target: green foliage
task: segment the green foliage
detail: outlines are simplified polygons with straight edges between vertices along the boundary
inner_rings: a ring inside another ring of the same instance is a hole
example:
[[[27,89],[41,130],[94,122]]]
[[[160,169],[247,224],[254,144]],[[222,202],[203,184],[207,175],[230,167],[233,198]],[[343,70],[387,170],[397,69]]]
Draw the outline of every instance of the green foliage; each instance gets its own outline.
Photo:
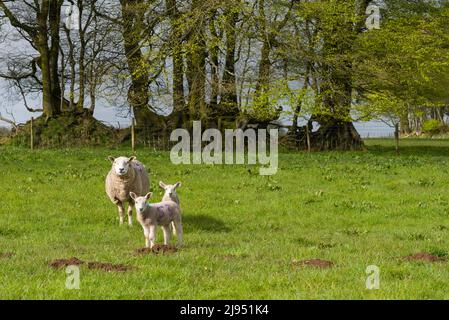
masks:
[[[119,130],[106,125],[87,114],[81,115],[77,115],[70,113],[66,113],[57,118],[51,118],[47,122],[43,116],[35,119],[33,124],[34,138],[34,145],[37,147],[60,147],[106,146],[111,146],[122,143],[123,135]],[[20,127],[18,132],[5,141],[7,144],[15,146],[30,146],[30,129],[31,121]]]
[[[446,130],[449,128],[439,121],[434,119],[429,119],[431,120],[426,120],[423,124],[423,132],[428,134],[433,135],[440,133],[444,133],[448,131]]]
[[[356,66],[355,78],[357,87],[364,98],[370,101],[370,105],[375,105],[372,98],[376,98],[380,95],[388,96],[403,105],[406,104],[411,107],[406,112],[413,112],[423,106],[444,106],[449,102],[448,88],[449,84],[449,62],[447,58],[449,54],[449,35],[447,31],[449,27],[449,3],[442,3],[438,5],[432,2],[421,2],[417,3],[408,1],[386,1],[386,8],[382,14],[381,29],[367,32],[359,37],[355,48]],[[399,117],[404,114],[404,108],[385,108],[386,112],[395,114]]]

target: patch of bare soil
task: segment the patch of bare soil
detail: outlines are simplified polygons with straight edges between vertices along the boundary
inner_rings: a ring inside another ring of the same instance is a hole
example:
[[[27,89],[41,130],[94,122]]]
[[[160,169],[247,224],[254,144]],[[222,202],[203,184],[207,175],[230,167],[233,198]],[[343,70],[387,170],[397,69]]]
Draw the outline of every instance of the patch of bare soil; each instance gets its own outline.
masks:
[[[119,272],[125,272],[134,269],[132,266],[125,265],[121,264],[117,264],[98,262],[88,262],[87,265],[89,269],[96,269],[105,271],[110,272],[114,271]]]
[[[58,259],[49,263],[50,267],[55,268],[61,268],[66,267],[72,265],[76,265],[78,266],[83,265],[87,265],[89,269],[96,269],[105,271],[110,272],[112,271],[123,272],[135,269],[131,266],[121,264],[117,264],[98,262],[86,262],[75,257],[67,259]]]
[[[167,245],[161,245],[157,244],[150,248],[140,248],[136,250],[135,249],[135,253],[139,255],[144,254],[148,254],[150,253],[157,254],[174,253],[178,251],[178,250],[175,246]]]
[[[293,260],[292,263],[294,266],[298,266],[303,267],[308,266],[325,269],[325,268],[329,268],[333,267],[334,263],[333,262],[319,259],[310,259],[308,260],[303,260],[299,261],[297,260]]]
[[[11,252],[6,252],[4,253],[0,253],[0,259],[5,259],[13,257],[15,254]]]
[[[442,262],[447,261],[447,258],[443,257],[436,256],[429,253],[423,252],[419,253],[418,253],[404,257],[403,256],[403,260],[410,261],[415,261],[434,262]]]
[[[61,268],[66,267],[72,265],[77,265],[77,266],[85,264],[85,262],[75,257],[71,257],[73,258],[65,259],[57,259],[49,263],[50,267],[55,268]]]

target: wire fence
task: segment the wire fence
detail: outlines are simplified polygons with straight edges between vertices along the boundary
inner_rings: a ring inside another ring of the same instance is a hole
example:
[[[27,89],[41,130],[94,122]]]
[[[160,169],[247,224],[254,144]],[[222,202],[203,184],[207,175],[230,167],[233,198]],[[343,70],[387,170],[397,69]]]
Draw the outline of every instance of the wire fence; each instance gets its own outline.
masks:
[[[165,128],[156,128],[153,126],[136,126],[134,121],[131,121],[131,125],[127,127],[118,127],[104,121],[98,121],[108,131],[108,140],[97,139],[89,126],[78,128],[77,136],[72,139],[69,138],[65,140],[57,139],[53,142],[49,144],[42,144],[41,140],[41,128],[35,124],[35,119],[32,118],[27,124],[19,124],[10,131],[10,136],[14,136],[14,131],[21,127],[21,132],[28,130],[25,134],[26,137],[22,139],[22,145],[26,144],[31,149],[46,147],[74,147],[82,145],[81,141],[88,141],[87,145],[94,145],[107,147],[125,145],[130,146],[133,152],[139,147],[144,147],[156,151],[169,151],[180,141],[171,139],[172,130]],[[279,146],[291,149],[311,150],[320,127],[314,125],[311,128],[305,123],[298,127],[296,134],[291,125],[274,124],[270,124],[267,129],[279,129]],[[354,127],[362,139],[379,138],[395,138],[394,129],[380,122],[372,122],[368,123],[354,123]],[[226,129],[236,129],[236,123],[231,124],[221,120],[216,128],[220,131],[224,138]],[[341,128],[326,128],[326,134],[328,139],[332,140],[334,136],[342,135]],[[258,129],[257,125],[248,124],[243,130],[250,129]],[[201,147],[206,146],[211,141],[201,141]],[[203,127],[201,133],[208,128]],[[61,122],[60,126],[65,125]],[[5,137],[5,131],[2,136]]]
[[[179,139],[172,140],[171,136],[172,130],[161,130],[155,131],[153,126],[136,127],[133,122],[128,128],[111,128],[111,132],[115,133],[108,142],[95,141],[95,137],[89,138],[88,128],[85,132],[79,132],[80,137],[87,137],[89,141],[95,142],[87,145],[92,145],[108,147],[114,146],[125,145],[130,146],[134,153],[137,147],[150,149],[154,151],[170,151],[179,141]],[[296,133],[288,126],[282,126],[278,128],[278,145],[288,149],[313,150],[317,135],[317,128],[309,129],[306,127],[300,127]],[[356,129],[362,139],[381,138],[386,138],[395,139],[394,131],[388,131],[377,126],[365,126],[361,129]],[[41,139],[36,139],[36,129],[33,118],[29,124],[29,146],[32,151],[37,147],[42,147],[39,142],[35,143]],[[326,137],[331,140],[335,137],[343,135],[340,128],[326,128]],[[203,141],[201,132],[200,144],[202,149],[214,140],[206,139]],[[76,142],[67,141],[62,146],[66,147],[79,146]],[[223,139],[226,137],[225,130],[234,128],[220,128],[219,130]],[[269,132],[266,130],[266,141],[269,142]],[[55,144],[50,146],[56,147],[62,144],[55,141]],[[255,130],[257,135],[257,127]],[[191,131],[187,131],[191,135]]]

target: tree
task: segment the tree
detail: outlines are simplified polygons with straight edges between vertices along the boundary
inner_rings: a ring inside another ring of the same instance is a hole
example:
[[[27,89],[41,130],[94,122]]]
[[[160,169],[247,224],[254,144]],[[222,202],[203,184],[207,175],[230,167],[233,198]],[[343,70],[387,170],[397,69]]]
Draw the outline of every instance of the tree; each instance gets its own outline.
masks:
[[[27,74],[12,75],[6,76],[12,79],[19,80],[25,78],[32,77],[37,81],[37,70],[36,65],[40,68],[41,76],[39,83],[42,87],[43,101],[43,112],[46,118],[57,116],[61,111],[60,105],[61,97],[61,90],[59,78],[58,67],[60,48],[60,39],[59,28],[62,0],[44,0],[40,2],[35,1],[32,3],[27,1],[15,2],[12,3],[5,0],[0,0],[0,9],[9,22],[31,45],[40,55],[29,62],[33,71]],[[34,20],[25,21],[25,19],[21,19],[25,10]]]
[[[442,2],[413,3],[405,1],[386,1],[388,10],[385,10],[381,29],[374,32],[367,32],[360,37],[357,44],[356,83],[361,101],[367,101],[365,113],[370,113],[373,107],[373,114],[378,114],[378,98],[384,104],[383,111],[394,115],[399,120],[401,132],[409,135],[413,130],[421,133],[423,124],[427,117],[444,123],[444,110],[449,104],[449,95],[447,89],[449,85],[449,65],[447,61],[448,51],[449,35],[446,31],[449,27],[449,4]]]

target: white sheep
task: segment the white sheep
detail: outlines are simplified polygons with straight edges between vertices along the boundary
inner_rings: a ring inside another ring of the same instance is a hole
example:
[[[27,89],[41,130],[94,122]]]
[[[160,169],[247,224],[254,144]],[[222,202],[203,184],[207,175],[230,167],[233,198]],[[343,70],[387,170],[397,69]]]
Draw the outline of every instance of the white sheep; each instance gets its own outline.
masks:
[[[138,195],[143,195],[147,193],[150,185],[148,172],[143,164],[135,159],[137,157],[122,157],[114,158],[110,156],[107,158],[112,162],[112,167],[106,178],[105,185],[106,193],[112,202],[117,205],[120,219],[120,224],[123,224],[124,219],[125,203],[128,202],[128,208],[127,212],[128,216],[128,224],[132,226],[132,211],[134,206],[134,202],[129,195],[131,191]]]
[[[157,225],[162,227],[164,235],[164,244],[168,245],[171,237],[170,226],[173,222],[177,234],[178,246],[182,246],[183,242],[183,231],[181,219],[181,210],[179,206],[176,202],[170,200],[151,204],[146,202],[151,198],[152,194],[151,192],[142,197],[137,196],[134,192],[130,192],[130,196],[133,200],[135,204],[137,215],[137,219],[141,225],[144,231],[145,241],[145,246],[149,248],[153,247],[155,243]]]
[[[181,186],[181,182],[177,182],[173,185],[168,185],[164,183],[161,181],[159,181],[159,186],[163,189],[165,190],[164,197],[163,195],[162,201],[167,201],[171,200],[175,202],[179,205],[180,203],[178,195],[175,189]]]
[[[176,182],[174,185],[166,184],[161,181],[159,181],[159,186],[165,191],[163,196],[162,201],[167,201],[171,200],[175,202],[180,206],[180,202],[179,197],[175,189],[181,186],[181,182]],[[173,223],[172,224],[169,228],[173,231],[173,235],[176,235],[176,230]]]

